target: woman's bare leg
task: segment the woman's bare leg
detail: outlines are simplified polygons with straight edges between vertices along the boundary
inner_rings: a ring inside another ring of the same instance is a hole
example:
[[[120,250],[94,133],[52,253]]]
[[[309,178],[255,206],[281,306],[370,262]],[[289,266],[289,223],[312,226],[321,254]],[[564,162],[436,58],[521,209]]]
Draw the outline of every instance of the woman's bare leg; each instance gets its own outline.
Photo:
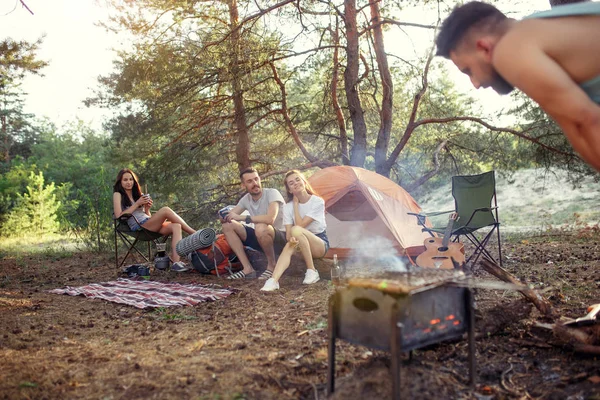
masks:
[[[195,230],[188,225],[182,218],[169,207],[163,207],[154,213],[152,215],[143,225],[144,228],[154,232],[158,232],[166,221],[179,224],[183,231],[189,234],[195,233]]]
[[[172,240],[171,242],[172,254],[171,258],[173,262],[177,262],[181,260],[177,253],[176,248],[177,243],[182,239],[182,228],[180,224],[176,223],[165,223],[158,232],[164,235],[171,235]]]
[[[307,267],[309,269],[315,270],[313,258],[313,254],[318,256],[325,254],[325,245],[322,239],[321,239],[306,229],[299,226],[292,226],[290,234],[298,240],[300,249]]]
[[[277,261],[272,277],[277,283],[282,275],[288,268],[290,266],[292,254],[295,252],[295,245],[288,242],[285,246],[280,255]]]

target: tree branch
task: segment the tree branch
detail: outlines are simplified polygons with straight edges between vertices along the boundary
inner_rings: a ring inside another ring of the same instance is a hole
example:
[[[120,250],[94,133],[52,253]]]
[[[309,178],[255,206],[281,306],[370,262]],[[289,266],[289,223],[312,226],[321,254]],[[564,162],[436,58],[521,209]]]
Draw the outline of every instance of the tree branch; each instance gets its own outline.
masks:
[[[481,118],[465,116],[454,116],[456,117],[438,118],[432,118],[420,120],[414,123],[414,127],[431,123],[443,123],[455,121],[470,121],[475,122],[485,127],[491,131],[509,133],[536,144],[545,149],[552,152],[566,156],[579,158],[576,154],[565,152],[547,145],[541,142],[536,138],[528,136],[523,133],[513,129],[494,126],[486,122]]]
[[[378,22],[369,25],[363,29],[359,32],[359,36],[361,36],[368,31],[374,29],[383,25],[393,25],[402,26],[415,27],[429,29],[436,29],[436,26],[432,25],[426,25],[414,23],[404,22],[384,18]]]
[[[293,168],[301,171],[316,167],[320,168],[324,168],[339,165],[326,160],[317,160],[314,162],[308,163],[302,166]],[[281,170],[276,170],[270,171],[264,174],[261,174],[261,179],[265,179],[271,176],[277,175],[281,175],[289,171],[289,169],[285,169]]]
[[[31,13],[31,15],[35,15],[34,14],[30,8],[25,4],[24,0],[20,0],[20,2],[25,9]]]
[[[434,168],[424,174],[419,178],[409,185],[403,187],[409,192],[410,192],[418,187],[422,185],[432,177],[439,171],[440,167],[439,155],[440,151],[446,147],[448,140],[443,140],[436,148],[433,154],[433,160]]]
[[[278,3],[277,3],[270,7],[264,9],[260,9],[260,11],[247,17],[237,24],[231,31],[227,33],[224,37],[217,41],[207,43],[206,47],[213,46],[211,45],[216,45],[223,42],[232,34],[240,29],[244,25],[248,22],[256,19],[268,13],[273,10],[294,2],[295,0],[284,0]]]
[[[289,115],[287,103],[287,95],[285,85],[280,78],[274,63],[269,63],[273,74],[273,77],[280,89],[281,95],[281,108],[279,111],[282,116],[283,116],[285,124],[293,139],[296,144],[306,159],[312,163],[320,161],[307,150],[302,141]]]
[[[415,95],[411,112],[405,131],[400,141],[396,146],[388,158],[382,171],[387,171],[388,174],[399,155],[406,145],[416,127],[414,120],[415,121],[421,99],[428,87],[428,74],[434,53],[434,46],[432,46],[424,69],[422,80],[422,86],[418,93]]]

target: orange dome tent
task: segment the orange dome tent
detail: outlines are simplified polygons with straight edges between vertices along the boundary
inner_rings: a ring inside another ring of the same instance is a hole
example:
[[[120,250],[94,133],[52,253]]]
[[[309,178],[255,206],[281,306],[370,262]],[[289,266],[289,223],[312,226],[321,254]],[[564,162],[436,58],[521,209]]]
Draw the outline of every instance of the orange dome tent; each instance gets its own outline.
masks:
[[[407,214],[408,212],[419,213],[421,209],[412,196],[396,183],[381,175],[358,167],[336,166],[322,169],[311,176],[308,180],[318,195],[325,199],[327,232],[331,247],[327,255],[330,259],[335,253],[341,258],[349,258],[353,250],[366,247],[375,257],[384,251],[389,253],[391,245],[397,254],[403,256],[407,255],[413,257],[424,251],[423,241],[431,235],[421,231],[421,227],[417,223],[417,217]]]

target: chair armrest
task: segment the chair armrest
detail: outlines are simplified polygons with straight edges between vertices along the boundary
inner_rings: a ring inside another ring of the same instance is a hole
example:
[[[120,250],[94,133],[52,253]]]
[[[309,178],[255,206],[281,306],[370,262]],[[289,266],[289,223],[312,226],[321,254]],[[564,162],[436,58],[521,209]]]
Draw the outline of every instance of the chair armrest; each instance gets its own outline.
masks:
[[[434,212],[426,213],[425,212],[415,213],[409,212],[406,214],[415,216],[417,219],[417,223],[421,226],[423,227],[422,231],[427,231],[431,234],[430,230],[432,229],[426,226],[426,221],[427,217],[436,216],[451,213],[455,211],[453,210],[449,211]]]
[[[499,207],[481,207],[483,208],[478,208],[474,209],[469,219],[464,225],[465,227],[469,225],[475,216],[478,212],[492,212],[490,211],[495,210]]]
[[[445,214],[449,214],[453,212],[455,212],[455,210],[450,210],[450,211],[430,212],[425,212],[415,213],[409,212],[406,214],[417,216],[417,219],[419,216],[426,217],[431,217]]]
[[[482,207],[484,208],[480,208],[474,209],[473,214],[479,211],[491,211],[496,209],[499,207]]]
[[[113,213],[113,219],[116,220],[125,221],[131,217],[133,215],[129,213],[124,213],[119,216],[120,217],[115,217]]]

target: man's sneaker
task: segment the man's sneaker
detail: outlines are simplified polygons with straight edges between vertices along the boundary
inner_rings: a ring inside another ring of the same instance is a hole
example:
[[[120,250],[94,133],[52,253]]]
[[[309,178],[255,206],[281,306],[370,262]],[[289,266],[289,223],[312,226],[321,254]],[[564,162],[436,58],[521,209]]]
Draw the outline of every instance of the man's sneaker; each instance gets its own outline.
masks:
[[[259,290],[264,291],[274,291],[279,289],[279,283],[274,280],[273,278],[269,278],[265,283],[263,287]]]
[[[185,272],[189,270],[190,268],[186,266],[183,262],[179,261],[174,263],[173,263],[171,267],[171,270],[175,272]]]
[[[304,280],[303,279],[303,284],[312,284],[318,282],[320,279],[319,272],[313,269],[307,269]]]

